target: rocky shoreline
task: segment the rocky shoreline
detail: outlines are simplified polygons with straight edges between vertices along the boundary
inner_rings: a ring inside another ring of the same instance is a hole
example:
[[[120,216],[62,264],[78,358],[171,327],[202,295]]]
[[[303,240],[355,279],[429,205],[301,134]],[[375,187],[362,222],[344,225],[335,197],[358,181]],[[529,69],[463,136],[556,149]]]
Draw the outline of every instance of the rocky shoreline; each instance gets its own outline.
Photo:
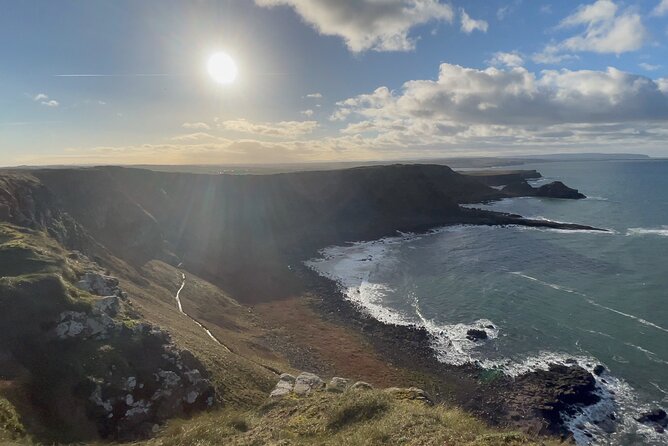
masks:
[[[296,271],[304,281],[308,290],[317,298],[316,309],[323,318],[346,326],[362,334],[391,365],[415,371],[417,382],[409,384],[419,386],[433,396],[435,402],[447,402],[456,404],[484,419],[491,424],[516,428],[530,434],[555,436],[565,439],[572,437],[561,417],[561,413],[590,405],[599,401],[594,376],[580,366],[550,365],[549,370],[538,370],[513,378],[498,370],[486,370],[476,364],[452,365],[439,362],[431,345],[431,335],[423,327],[393,325],[384,323],[362,312],[344,296],[337,283],[316,273],[305,266],[299,266]]]
[[[302,263],[303,259],[292,268],[304,284],[305,289],[316,298],[315,310],[325,319],[345,326],[362,334],[388,362],[395,366],[414,371],[420,376],[418,384],[432,395],[436,402],[449,402],[454,403],[483,418],[491,424],[516,428],[530,434],[555,436],[565,439],[572,438],[573,433],[569,431],[562,416],[598,402],[600,398],[597,394],[596,380],[591,373],[576,364],[568,365],[550,364],[548,370],[536,370],[513,378],[498,370],[483,369],[479,364],[450,365],[439,361],[432,347],[432,336],[424,327],[396,325],[384,323],[363,312],[346,298],[337,282],[322,276]],[[568,230],[605,231],[607,230],[584,225],[541,220],[526,219],[522,216],[462,207],[461,221],[452,224],[465,224],[499,226],[519,225],[529,227]],[[474,329],[469,335],[477,340],[484,340],[486,336]]]

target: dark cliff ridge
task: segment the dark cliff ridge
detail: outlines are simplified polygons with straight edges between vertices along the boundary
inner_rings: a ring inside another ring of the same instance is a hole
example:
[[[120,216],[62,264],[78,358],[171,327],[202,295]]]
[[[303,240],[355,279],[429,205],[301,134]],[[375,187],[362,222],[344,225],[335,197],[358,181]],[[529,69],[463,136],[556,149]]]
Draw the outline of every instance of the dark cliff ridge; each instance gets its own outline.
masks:
[[[226,287],[242,298],[256,299],[266,293],[292,292],[297,283],[286,283],[286,270],[289,263],[299,261],[325,246],[353,241],[375,239],[394,234],[398,231],[419,232],[450,224],[522,225],[570,229],[595,229],[590,227],[524,219],[518,216],[465,209],[458,204],[483,202],[512,196],[481,183],[477,177],[462,175],[442,165],[392,165],[363,167],[342,170],[301,172],[269,175],[208,175],[158,172],[139,169],[109,167],[62,170],[36,170],[31,173],[58,198],[59,204],[98,240],[119,257],[139,264],[151,258],[178,259],[199,274]]]

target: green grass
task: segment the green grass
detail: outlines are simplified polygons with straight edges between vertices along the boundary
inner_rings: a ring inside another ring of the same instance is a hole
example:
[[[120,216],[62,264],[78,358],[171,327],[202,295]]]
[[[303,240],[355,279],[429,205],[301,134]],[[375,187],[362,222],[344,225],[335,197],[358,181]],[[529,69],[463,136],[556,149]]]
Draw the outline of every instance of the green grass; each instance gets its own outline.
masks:
[[[0,440],[5,441],[12,439],[13,440],[25,436],[25,429],[14,406],[4,397],[0,396]]]
[[[554,445],[561,443],[547,440],[543,441],[534,439],[515,432],[507,432],[487,427],[483,422],[460,410],[441,406],[430,406],[418,401],[396,399],[380,390],[361,392],[349,392],[342,395],[322,392],[303,398],[291,396],[279,401],[268,402],[262,409],[243,413],[227,410],[201,415],[190,420],[172,421],[155,439],[139,443],[134,446],[149,446],[280,445],[365,446],[388,445],[434,446],[439,445],[487,446]]]

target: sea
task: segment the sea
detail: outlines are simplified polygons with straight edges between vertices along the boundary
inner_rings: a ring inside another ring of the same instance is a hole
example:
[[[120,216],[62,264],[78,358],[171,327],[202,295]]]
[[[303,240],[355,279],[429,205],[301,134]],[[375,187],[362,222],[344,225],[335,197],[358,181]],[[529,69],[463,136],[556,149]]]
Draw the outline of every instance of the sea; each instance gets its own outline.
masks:
[[[432,333],[434,354],[443,362],[454,364],[475,363],[516,375],[554,363],[566,364],[574,360],[589,370],[601,363],[606,371],[597,378],[601,402],[565,419],[578,444],[625,445],[668,445],[668,436],[634,420],[644,411],[668,405],[668,160],[548,162],[521,165],[516,168],[538,170],[544,177],[531,183],[535,186],[557,180],[578,189],[589,198],[580,201],[542,198],[516,198],[466,206],[519,214],[526,217],[583,224],[609,230],[605,232],[571,231],[517,227],[449,226],[421,234],[400,234],[380,240],[328,247],[305,263],[320,274],[337,281],[347,297],[363,311],[386,323],[422,325]],[[465,337],[469,328],[486,329],[488,340],[476,343]]]

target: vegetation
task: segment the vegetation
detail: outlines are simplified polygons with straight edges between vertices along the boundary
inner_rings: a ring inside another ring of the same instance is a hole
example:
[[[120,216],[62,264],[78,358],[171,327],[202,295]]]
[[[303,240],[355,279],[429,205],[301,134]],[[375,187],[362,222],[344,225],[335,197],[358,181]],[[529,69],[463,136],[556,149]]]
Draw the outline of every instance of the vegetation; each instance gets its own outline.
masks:
[[[362,446],[383,445],[465,445],[472,446],[557,445],[557,441],[542,441],[530,438],[518,433],[501,431],[489,428],[483,423],[460,410],[440,406],[429,406],[419,401],[395,398],[382,391],[375,390],[340,394],[321,392],[302,398],[293,396],[277,401],[270,401],[259,409],[241,414],[233,410],[225,410],[202,415],[190,420],[173,421],[152,440],[135,444],[141,446],[284,445]]]

